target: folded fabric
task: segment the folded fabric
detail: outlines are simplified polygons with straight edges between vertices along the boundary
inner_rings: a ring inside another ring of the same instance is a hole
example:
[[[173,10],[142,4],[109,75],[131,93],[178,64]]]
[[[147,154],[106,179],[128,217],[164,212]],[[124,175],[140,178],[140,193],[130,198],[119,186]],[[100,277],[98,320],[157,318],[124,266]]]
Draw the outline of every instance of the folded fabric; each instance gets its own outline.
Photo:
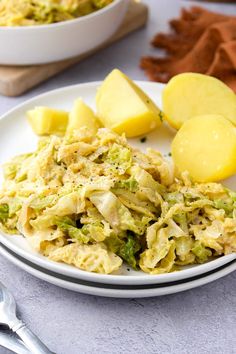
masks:
[[[172,29],[172,33],[168,34],[159,33],[153,38],[152,45],[155,47],[165,49],[167,57],[144,57],[141,61],[141,66],[145,71],[148,77],[153,81],[166,82],[174,75],[184,72],[197,72],[214,76],[222,80],[236,91],[236,17],[219,14],[211,12],[199,7],[193,7],[190,9],[183,9],[179,19],[170,20],[170,25]]]

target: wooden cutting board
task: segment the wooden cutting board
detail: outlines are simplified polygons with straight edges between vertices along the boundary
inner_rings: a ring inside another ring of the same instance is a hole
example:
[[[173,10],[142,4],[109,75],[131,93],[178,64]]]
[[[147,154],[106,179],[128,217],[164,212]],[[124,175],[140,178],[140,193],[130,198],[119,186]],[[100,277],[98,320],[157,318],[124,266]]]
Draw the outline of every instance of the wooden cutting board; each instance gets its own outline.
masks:
[[[128,34],[140,28],[146,24],[148,17],[148,8],[143,4],[131,1],[125,19],[117,32],[109,41],[97,48],[91,51],[77,57],[59,62],[41,65],[31,66],[0,66],[0,94],[7,96],[18,96],[42,82],[84,59],[90,55],[93,54],[101,49],[106,47],[124,37]]]

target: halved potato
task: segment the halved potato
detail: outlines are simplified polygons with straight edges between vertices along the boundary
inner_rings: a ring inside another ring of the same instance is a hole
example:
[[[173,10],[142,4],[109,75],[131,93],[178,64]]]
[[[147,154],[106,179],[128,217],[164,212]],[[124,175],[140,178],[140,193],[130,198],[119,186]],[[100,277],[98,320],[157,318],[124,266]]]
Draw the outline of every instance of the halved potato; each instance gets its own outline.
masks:
[[[198,115],[215,114],[222,115],[236,125],[236,96],[232,90],[221,81],[213,77],[196,73],[184,73],[176,76],[171,79],[164,89],[162,98],[163,100],[163,108],[165,117],[171,126],[177,129],[179,129],[186,120]]]
[[[95,135],[99,127],[99,122],[91,108],[85,104],[81,98],[78,98],[74,103],[73,107],[69,115],[69,121],[67,129],[67,131],[65,132],[69,133],[75,130],[85,126],[86,127]]]
[[[172,143],[172,156],[177,169],[182,172],[187,170],[194,181],[199,182],[213,182],[221,180],[233,175],[236,171],[236,129],[230,121],[219,115],[204,115],[195,117],[186,121],[177,133]]]
[[[69,113],[64,111],[54,109],[47,107],[35,107],[35,108],[27,112],[27,117],[30,124],[35,134],[40,135],[49,135],[51,134],[62,135],[65,133],[68,121]]]
[[[133,137],[148,133],[152,130],[161,125],[162,119],[162,114],[160,110],[152,101],[135,83],[119,70],[115,69],[107,76],[98,90],[96,98],[97,111],[98,117],[105,127],[109,128],[120,134],[125,133],[127,137]]]

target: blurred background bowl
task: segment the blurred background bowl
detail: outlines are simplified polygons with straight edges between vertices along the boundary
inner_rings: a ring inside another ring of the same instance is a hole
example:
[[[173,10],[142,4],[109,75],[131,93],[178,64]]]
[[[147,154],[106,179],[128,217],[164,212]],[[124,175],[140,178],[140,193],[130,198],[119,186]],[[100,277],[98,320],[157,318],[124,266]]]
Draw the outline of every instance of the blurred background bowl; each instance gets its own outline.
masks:
[[[0,59],[0,65],[28,65],[41,64],[59,61],[77,56],[96,48],[110,38],[116,31],[120,25],[125,15],[129,1],[127,0],[114,0],[114,2],[104,8],[93,13],[76,19],[45,25],[18,27],[0,27],[0,42],[1,44]]]

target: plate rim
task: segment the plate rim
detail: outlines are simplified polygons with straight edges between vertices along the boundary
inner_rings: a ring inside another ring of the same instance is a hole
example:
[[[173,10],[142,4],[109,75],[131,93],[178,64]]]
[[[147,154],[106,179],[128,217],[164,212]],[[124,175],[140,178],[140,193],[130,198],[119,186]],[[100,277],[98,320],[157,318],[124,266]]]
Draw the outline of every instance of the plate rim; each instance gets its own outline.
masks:
[[[231,265],[226,265],[220,270],[206,276],[202,275],[199,279],[191,281],[191,280],[182,282],[181,284],[165,286],[149,289],[123,289],[109,288],[97,287],[75,283],[47,274],[23,262],[13,255],[9,253],[0,246],[0,254],[7,259],[12,263],[21,269],[34,276],[40,279],[56,286],[77,292],[89,295],[93,295],[105,297],[120,298],[140,298],[157,296],[161,296],[173,294],[192,289],[207,284],[223,277],[231,273],[236,270],[236,264],[235,260]]]
[[[23,249],[16,247],[18,246],[7,239],[8,235],[4,236],[0,230],[0,242],[6,247],[23,258],[43,268],[51,270],[53,272],[71,277],[76,279],[87,280],[94,282],[109,284],[118,284],[122,285],[129,284],[135,285],[150,284],[161,284],[190,278],[191,277],[203,274],[218,268],[236,259],[236,255],[232,254],[215,259],[206,263],[197,265],[190,268],[181,270],[177,272],[167,273],[155,275],[146,274],[138,275],[122,275],[106,274],[94,273],[82,270],[70,265],[59,262],[55,262],[39,254],[30,253]],[[10,234],[8,238],[12,238]],[[23,238],[20,234],[19,236]]]
[[[78,279],[90,279],[95,282],[113,284],[144,284],[157,284],[179,279],[186,279],[196,274],[201,274],[227,263],[236,258],[236,254],[232,254],[223,256],[203,264],[193,266],[193,267],[175,272],[156,275],[145,274],[137,275],[125,275],[103,274],[94,273],[82,270],[72,266],[57,262],[54,262],[39,254],[31,253],[23,249],[19,249],[10,239],[12,236],[0,232],[0,241],[10,249],[14,250],[18,254],[27,259],[30,259],[33,263],[38,264],[38,263],[45,268],[49,267],[53,270],[62,274],[68,273]],[[35,96],[17,105],[7,112],[0,116],[0,122],[7,120],[8,116],[17,115],[19,110],[23,109],[26,106],[43,99],[59,95],[65,92],[73,91],[77,89],[89,88],[92,90],[96,90],[98,86],[103,82],[101,81],[93,81],[89,82],[66,86],[45,92]],[[164,88],[166,84],[137,80],[134,81],[144,89],[149,87],[151,89],[156,86],[160,89]]]
[[[76,278],[70,276],[55,272],[49,269],[44,268],[39,265],[27,260],[5,246],[0,243],[0,251],[6,252],[13,257],[31,268],[37,269],[42,273],[47,274],[51,276],[77,284],[86,285],[98,288],[108,288],[106,289],[112,288],[124,290],[129,290],[127,289],[136,290],[147,289],[160,288],[168,286],[172,286],[177,285],[196,280],[217,272],[224,268],[229,266],[234,263],[236,269],[236,260],[232,260],[229,262],[217,268],[211,270],[205,273],[196,275],[192,277],[185,279],[181,279],[174,281],[166,282],[168,283],[144,284],[139,285],[137,284],[111,284],[95,282],[85,280]]]

